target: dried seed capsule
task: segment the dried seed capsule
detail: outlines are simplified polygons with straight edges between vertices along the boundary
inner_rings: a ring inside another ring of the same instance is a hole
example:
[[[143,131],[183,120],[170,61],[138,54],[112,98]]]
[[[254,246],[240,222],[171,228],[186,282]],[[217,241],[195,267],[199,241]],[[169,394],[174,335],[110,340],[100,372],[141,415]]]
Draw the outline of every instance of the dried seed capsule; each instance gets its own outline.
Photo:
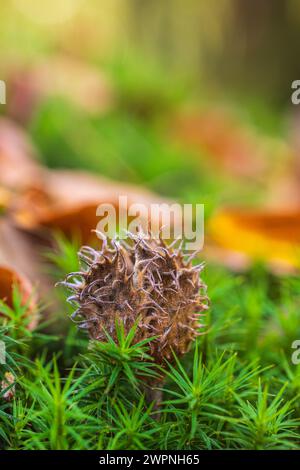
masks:
[[[103,240],[102,250],[98,251],[83,247],[79,255],[86,268],[80,273],[72,273],[63,284],[72,291],[70,301],[79,305],[72,317],[82,329],[86,329],[91,339],[106,342],[106,331],[116,340],[116,320],[123,322],[126,334],[137,321],[138,325],[134,340],[136,342],[155,336],[154,340],[150,342],[150,352],[155,361],[160,364],[166,360],[172,360],[172,350],[179,356],[185,353],[194,339],[200,334],[199,329],[203,327],[199,322],[198,314],[207,309],[206,287],[198,275],[204,264],[193,267],[190,260],[186,261],[181,248],[177,249],[173,245],[169,246],[161,239],[156,239],[141,233],[137,235],[130,234],[131,246],[121,240]]]

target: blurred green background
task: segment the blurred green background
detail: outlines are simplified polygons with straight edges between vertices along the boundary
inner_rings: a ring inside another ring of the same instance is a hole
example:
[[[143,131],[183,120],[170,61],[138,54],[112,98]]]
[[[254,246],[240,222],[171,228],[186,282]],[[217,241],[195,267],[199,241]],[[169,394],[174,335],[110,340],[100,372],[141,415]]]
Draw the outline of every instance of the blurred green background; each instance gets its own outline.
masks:
[[[160,194],[170,196],[184,202],[200,202],[205,204],[207,217],[217,208],[226,205],[262,207],[279,203],[273,196],[281,187],[280,173],[295,174],[297,155],[298,115],[296,107],[291,104],[291,82],[300,76],[300,65],[297,59],[300,46],[300,4],[295,0],[265,2],[240,0],[183,1],[175,0],[70,0],[62,2],[58,0],[11,0],[1,4],[0,59],[0,73],[8,88],[7,106],[0,110],[25,128],[37,147],[41,160],[50,167],[83,168],[115,179],[145,186]],[[290,206],[291,199],[282,197],[282,207]],[[97,79],[101,89],[99,95],[94,92]]]

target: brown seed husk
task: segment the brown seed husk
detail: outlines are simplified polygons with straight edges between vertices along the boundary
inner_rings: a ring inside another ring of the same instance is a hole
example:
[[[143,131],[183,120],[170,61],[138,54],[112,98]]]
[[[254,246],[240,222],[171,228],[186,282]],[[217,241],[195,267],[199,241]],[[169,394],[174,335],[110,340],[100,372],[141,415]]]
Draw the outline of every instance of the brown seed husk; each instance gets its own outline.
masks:
[[[132,245],[116,240],[109,241],[103,236],[102,250],[97,251],[87,246],[82,247],[79,255],[86,267],[82,272],[69,274],[63,283],[74,293],[68,300],[77,304],[79,308],[72,314],[73,319],[79,319],[78,323],[79,327],[86,329],[91,339],[105,342],[107,339],[106,332],[116,340],[116,321],[121,321],[127,334],[137,321],[138,325],[134,339],[135,343],[145,339],[155,337],[150,343],[150,353],[157,363],[162,364],[165,359],[172,360],[173,352],[179,356],[186,353],[191,343],[200,333],[199,329],[203,327],[199,320],[207,306],[206,288],[198,275],[204,265],[192,266],[191,261],[185,261],[182,250],[169,246],[161,239],[156,239],[140,234],[136,235],[128,234]]]

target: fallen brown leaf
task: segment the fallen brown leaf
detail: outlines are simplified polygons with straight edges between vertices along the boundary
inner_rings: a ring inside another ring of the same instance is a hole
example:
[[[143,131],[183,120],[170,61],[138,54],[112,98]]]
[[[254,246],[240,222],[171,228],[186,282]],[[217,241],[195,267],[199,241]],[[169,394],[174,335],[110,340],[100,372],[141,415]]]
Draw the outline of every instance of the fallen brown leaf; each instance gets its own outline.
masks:
[[[230,174],[241,177],[255,177],[260,176],[267,166],[264,157],[263,149],[259,142],[250,131],[239,124],[226,112],[217,110],[208,110],[210,111],[197,112],[179,115],[172,126],[172,134],[176,140],[193,150],[208,153],[212,163],[216,169],[220,169],[224,170]]]
[[[18,200],[18,204],[13,209],[14,218],[18,225],[29,230],[48,229],[55,229],[60,230],[69,235],[74,232],[80,235],[83,242],[87,242],[94,237],[92,233],[100,219],[96,215],[96,209],[102,203],[110,203],[118,210],[119,196],[127,196],[128,204],[139,203],[149,208],[152,203],[171,202],[141,187],[112,181],[102,177],[98,177],[82,171],[56,170],[45,170],[44,185],[43,191],[36,193],[32,192],[30,196],[26,195]]]
[[[281,152],[285,155],[281,160],[279,165],[274,165],[270,172],[265,182],[267,190],[265,204],[269,207],[280,209],[293,208],[300,208],[300,131],[300,113],[296,106],[290,122],[289,131],[289,139],[288,144],[285,149],[283,147]]]

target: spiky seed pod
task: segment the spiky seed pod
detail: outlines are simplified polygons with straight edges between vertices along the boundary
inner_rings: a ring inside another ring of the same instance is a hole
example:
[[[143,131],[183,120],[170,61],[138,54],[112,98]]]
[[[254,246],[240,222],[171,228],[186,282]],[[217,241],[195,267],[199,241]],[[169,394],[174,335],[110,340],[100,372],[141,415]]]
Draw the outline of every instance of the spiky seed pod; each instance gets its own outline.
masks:
[[[103,236],[102,249],[97,251],[87,245],[81,248],[79,256],[86,268],[81,272],[69,274],[63,284],[73,292],[68,301],[76,304],[78,308],[71,317],[77,322],[80,328],[86,329],[91,339],[106,342],[106,331],[116,340],[116,320],[123,322],[126,334],[137,321],[138,325],[134,341],[138,342],[147,338],[156,337],[150,344],[150,352],[155,361],[160,364],[173,358],[172,350],[179,356],[185,353],[194,339],[200,334],[199,329],[203,327],[199,320],[207,306],[206,288],[199,275],[204,265],[192,266],[191,259],[186,260],[180,247],[169,246],[161,239],[155,239],[143,234],[134,235],[129,233],[130,245],[122,241],[114,240],[110,242]]]

